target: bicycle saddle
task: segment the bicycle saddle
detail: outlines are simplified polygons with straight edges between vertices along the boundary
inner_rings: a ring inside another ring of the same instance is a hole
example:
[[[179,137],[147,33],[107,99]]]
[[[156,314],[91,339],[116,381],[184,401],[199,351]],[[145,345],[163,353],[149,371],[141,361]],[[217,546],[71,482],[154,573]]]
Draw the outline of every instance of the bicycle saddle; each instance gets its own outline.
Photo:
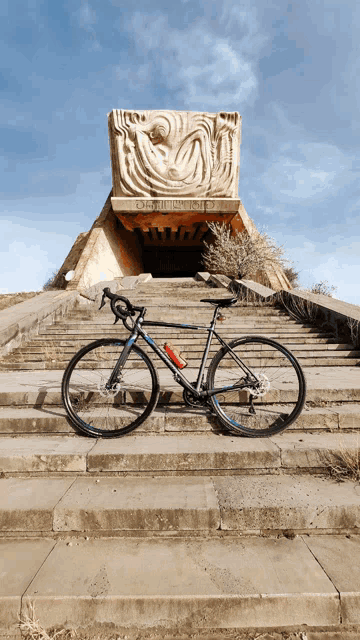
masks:
[[[234,297],[235,298],[231,298],[211,299],[203,299],[199,301],[212,304],[222,307],[226,307],[230,306],[234,304],[238,301],[238,298]]]

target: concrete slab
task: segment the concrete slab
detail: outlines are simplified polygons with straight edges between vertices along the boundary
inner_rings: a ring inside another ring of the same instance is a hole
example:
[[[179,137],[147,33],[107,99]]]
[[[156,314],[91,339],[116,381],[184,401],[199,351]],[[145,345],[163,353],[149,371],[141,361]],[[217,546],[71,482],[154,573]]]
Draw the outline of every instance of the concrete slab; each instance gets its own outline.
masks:
[[[305,542],[340,594],[342,624],[360,624],[360,537],[333,536],[329,536],[318,538],[314,536],[304,537]]]
[[[295,530],[318,529],[323,530],[360,528],[360,487],[349,481],[340,484],[330,479],[311,476],[261,476],[214,477],[213,481],[218,497],[221,516],[221,530],[255,530],[259,531],[278,529],[290,529]]]
[[[270,438],[271,442],[275,444],[279,447],[282,467],[296,467],[300,468],[319,467],[325,466],[332,452],[337,452],[348,449],[354,452],[360,450],[360,434],[356,433],[329,433],[299,434],[295,432],[291,433],[285,431],[281,434]]]
[[[302,540],[241,539],[232,540],[122,539],[77,540],[70,546],[64,541],[58,542],[25,594],[23,607],[29,597],[33,602],[42,625],[46,627],[66,624],[73,628],[111,621],[114,626],[142,628],[158,626],[164,628],[189,631],[201,628],[235,628],[305,624],[312,625],[333,625],[339,623],[339,597],[334,587]]]
[[[39,371],[35,370],[30,373],[26,371],[12,371],[0,372],[0,406],[32,405],[57,404],[61,405],[61,396],[60,392],[63,370],[53,370]],[[328,399],[335,401],[355,402],[360,400],[360,380],[359,367],[343,366],[324,367],[304,367],[307,383],[308,392],[307,399],[321,403]],[[174,381],[171,373],[167,369],[159,371],[161,384],[168,389],[182,393],[181,387]],[[196,369],[186,368],[186,375],[191,380],[196,378]],[[158,359],[155,365],[158,366]]]
[[[30,374],[28,371],[8,372],[0,372],[0,406],[42,406],[44,403],[62,405],[61,394],[61,383],[63,371],[56,370],[50,371],[32,371]]]
[[[0,531],[53,531],[53,512],[54,508],[61,498],[73,483],[75,479],[49,478],[11,478],[7,479],[0,479]]]
[[[151,273],[143,273],[137,276],[139,284],[142,284],[150,282],[153,278]]]
[[[61,407],[50,407],[37,408],[29,407],[1,407],[0,414],[0,433],[11,433],[16,434],[29,433],[43,433],[41,434],[63,432],[74,434],[74,429],[69,423],[66,418],[65,409]]]
[[[83,439],[64,436],[31,436],[27,437],[16,437],[12,438],[6,437],[0,438],[0,472],[59,471],[86,471],[86,457],[88,453],[94,446],[94,440],[90,439]]]
[[[98,441],[88,455],[88,471],[135,471],[215,469],[275,468],[279,466],[279,447],[267,439],[250,439],[210,434],[205,436],[188,434],[184,436],[173,435],[143,436],[135,436],[109,441],[104,440]]]
[[[170,407],[165,409],[165,417],[164,428],[165,432],[178,432],[205,431],[218,430],[219,425],[216,417],[212,414],[201,409],[194,409],[192,410],[185,406],[180,407]]]
[[[18,626],[21,604],[21,598],[28,586],[55,544],[53,540],[42,539],[40,540],[11,540],[13,541],[0,540],[0,633],[16,633],[18,630]]]
[[[122,278],[121,283],[122,287],[124,290],[128,290],[135,289],[139,281],[137,276],[126,276]]]
[[[154,530],[158,531],[193,530],[213,530],[220,527],[220,514],[213,484],[210,479],[204,477],[130,478],[122,478],[108,478],[94,479],[78,478],[66,494],[55,507],[54,516],[54,530],[60,531],[113,530]]]
[[[339,420],[339,427],[342,429],[359,429],[360,425],[360,405],[352,403],[347,403],[340,406],[333,407],[338,412]]]

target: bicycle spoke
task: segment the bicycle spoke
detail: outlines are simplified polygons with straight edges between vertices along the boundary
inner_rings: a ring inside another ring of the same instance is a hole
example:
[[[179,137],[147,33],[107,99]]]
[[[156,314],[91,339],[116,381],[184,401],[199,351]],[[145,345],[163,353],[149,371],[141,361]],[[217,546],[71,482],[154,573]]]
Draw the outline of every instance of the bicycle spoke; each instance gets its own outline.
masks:
[[[222,422],[229,428],[251,436],[261,436],[279,432],[294,420],[302,409],[305,395],[305,382],[300,366],[287,350],[274,341],[263,338],[254,337],[240,339],[231,343],[232,349],[256,377],[257,383],[246,380],[243,390],[236,390],[222,391],[212,397],[212,405]],[[219,352],[214,358],[209,368],[208,379],[208,389],[230,386],[245,380],[243,369],[235,364],[231,352]]]
[[[80,351],[69,365],[64,375],[63,384],[63,396],[65,405],[71,418],[78,427],[90,435],[108,437],[112,437],[126,433],[141,424],[151,412],[156,404],[159,390],[156,372],[150,360],[139,348],[134,347],[111,388],[107,387],[114,368],[124,347],[124,343],[117,340],[108,339],[94,343]]]

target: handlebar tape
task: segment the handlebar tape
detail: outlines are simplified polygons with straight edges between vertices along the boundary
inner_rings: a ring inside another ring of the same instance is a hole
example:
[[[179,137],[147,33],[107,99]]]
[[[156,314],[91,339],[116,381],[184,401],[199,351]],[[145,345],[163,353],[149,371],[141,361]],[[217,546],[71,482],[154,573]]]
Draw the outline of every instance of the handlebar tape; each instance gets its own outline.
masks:
[[[110,289],[107,287],[103,289],[103,299],[106,295],[110,300],[111,309],[116,317],[126,321],[127,317],[135,315],[136,312],[140,312],[144,309],[141,307],[137,307],[131,304],[131,303],[126,297],[116,294],[112,293]],[[118,306],[115,306],[117,302],[122,302],[126,304],[126,309],[122,308]]]

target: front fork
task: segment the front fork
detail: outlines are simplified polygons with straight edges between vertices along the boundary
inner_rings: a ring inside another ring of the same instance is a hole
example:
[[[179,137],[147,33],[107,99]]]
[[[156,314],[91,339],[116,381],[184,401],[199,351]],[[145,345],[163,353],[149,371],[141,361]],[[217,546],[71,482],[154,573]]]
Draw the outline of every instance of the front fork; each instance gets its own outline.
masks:
[[[128,339],[125,343],[124,347],[112,372],[105,386],[106,390],[112,390],[114,385],[119,382],[118,378],[125,363],[129,355],[133,345],[136,341],[138,337],[139,333],[136,326]]]

